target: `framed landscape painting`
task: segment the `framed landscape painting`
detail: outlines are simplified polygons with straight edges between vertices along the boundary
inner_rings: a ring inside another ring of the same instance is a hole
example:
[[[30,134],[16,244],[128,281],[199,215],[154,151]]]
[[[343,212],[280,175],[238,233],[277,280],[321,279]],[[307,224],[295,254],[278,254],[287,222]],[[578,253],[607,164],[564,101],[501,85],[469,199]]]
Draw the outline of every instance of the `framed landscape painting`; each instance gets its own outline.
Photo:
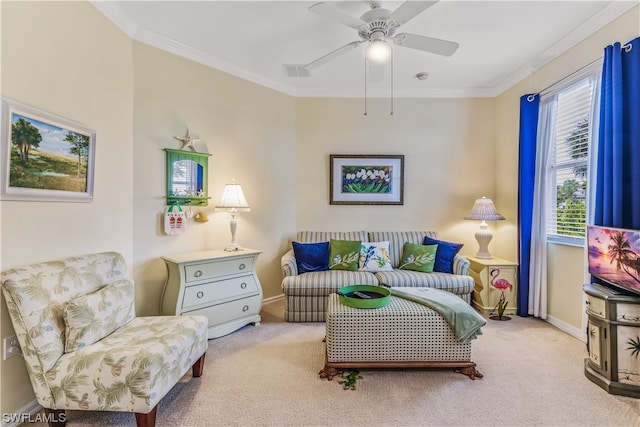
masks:
[[[356,205],[360,204],[369,205],[403,205],[404,155],[330,155],[330,204]]]
[[[2,200],[88,202],[93,200],[93,185],[95,146],[95,131],[77,123],[8,99],[2,99],[2,175],[0,180]]]

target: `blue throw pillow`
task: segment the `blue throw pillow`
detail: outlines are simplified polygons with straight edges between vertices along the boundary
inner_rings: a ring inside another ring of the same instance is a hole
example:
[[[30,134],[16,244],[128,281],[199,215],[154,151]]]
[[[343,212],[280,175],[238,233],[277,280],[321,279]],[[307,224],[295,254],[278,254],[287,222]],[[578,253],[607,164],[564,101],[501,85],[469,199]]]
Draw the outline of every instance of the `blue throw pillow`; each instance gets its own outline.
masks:
[[[329,242],[311,243],[306,243],[292,242],[293,249],[299,274],[308,272],[328,270],[329,250]]]
[[[463,246],[463,244],[447,242],[435,239],[425,236],[423,243],[425,245],[431,245],[438,244],[434,268],[433,272],[453,273],[453,264],[454,258]]]

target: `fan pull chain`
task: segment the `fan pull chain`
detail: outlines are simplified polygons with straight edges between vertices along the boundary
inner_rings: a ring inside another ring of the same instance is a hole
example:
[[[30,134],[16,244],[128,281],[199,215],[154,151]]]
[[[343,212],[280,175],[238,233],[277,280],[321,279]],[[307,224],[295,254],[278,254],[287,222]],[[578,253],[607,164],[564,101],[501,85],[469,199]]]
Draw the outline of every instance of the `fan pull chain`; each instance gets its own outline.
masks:
[[[390,81],[391,87],[391,106],[390,115],[393,116],[394,112],[394,102],[393,85],[394,77],[393,73],[394,67],[393,59],[394,55],[393,49],[392,48],[390,59],[391,70],[390,74],[391,76],[391,83]]]
[[[364,63],[364,116],[367,116],[367,60],[365,56]]]

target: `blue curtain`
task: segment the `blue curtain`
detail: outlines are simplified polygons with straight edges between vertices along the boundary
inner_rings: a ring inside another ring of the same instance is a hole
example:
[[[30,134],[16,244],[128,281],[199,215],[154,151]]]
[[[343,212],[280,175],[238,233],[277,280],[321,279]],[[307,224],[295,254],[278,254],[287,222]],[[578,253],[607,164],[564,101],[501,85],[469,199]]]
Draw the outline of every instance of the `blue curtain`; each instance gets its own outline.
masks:
[[[594,223],[600,225],[640,230],[640,37],[623,46],[618,43],[605,47],[601,89],[600,120],[599,124]]]
[[[518,179],[518,218],[519,230],[518,249],[519,265],[518,272],[517,315],[522,316],[528,316],[529,277],[530,267],[530,252],[534,190],[536,155],[536,145],[540,95],[529,94],[521,97],[520,102],[519,158]]]

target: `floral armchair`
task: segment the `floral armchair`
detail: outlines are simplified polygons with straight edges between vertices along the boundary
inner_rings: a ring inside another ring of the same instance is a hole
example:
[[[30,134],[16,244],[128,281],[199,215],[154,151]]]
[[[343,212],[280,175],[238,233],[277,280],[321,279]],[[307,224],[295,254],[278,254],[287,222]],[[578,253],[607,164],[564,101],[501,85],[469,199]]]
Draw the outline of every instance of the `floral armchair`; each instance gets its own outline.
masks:
[[[123,411],[135,413],[138,426],[155,426],[156,405],[190,368],[194,377],[199,377],[202,373],[207,345],[207,318],[200,316],[176,316],[134,317],[134,283],[129,277],[125,260],[117,252],[103,252],[15,268],[1,273],[2,288],[13,325],[22,349],[31,383],[37,400],[53,420],[65,421],[66,417],[60,415],[67,410]]]

